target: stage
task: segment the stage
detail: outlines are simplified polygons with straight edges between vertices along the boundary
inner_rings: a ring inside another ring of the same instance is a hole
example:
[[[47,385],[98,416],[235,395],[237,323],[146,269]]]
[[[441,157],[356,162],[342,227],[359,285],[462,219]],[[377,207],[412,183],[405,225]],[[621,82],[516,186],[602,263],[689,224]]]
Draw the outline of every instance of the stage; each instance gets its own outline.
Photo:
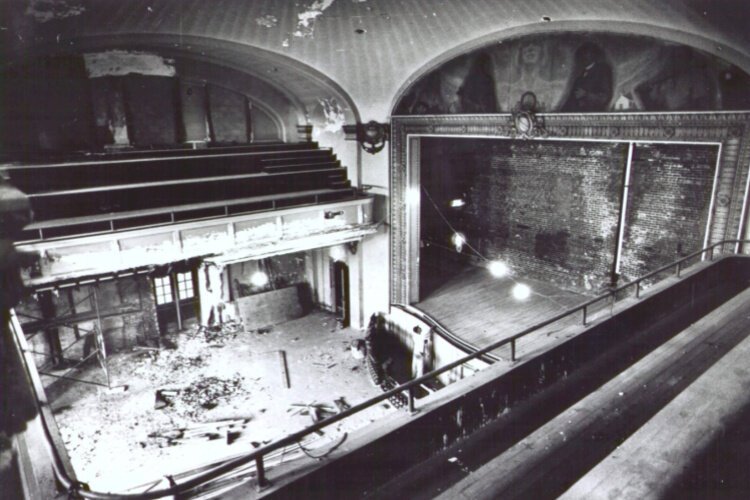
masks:
[[[485,268],[470,266],[461,270],[414,306],[431,316],[452,333],[479,349],[503,338],[507,338],[529,327],[586,301],[592,297],[562,289],[550,283],[519,276],[496,278]],[[519,355],[541,346],[546,339],[565,327],[580,322],[580,317],[575,315],[544,328],[540,332],[518,342]],[[522,283],[530,287],[532,293],[528,298],[521,300],[514,298],[512,291],[516,283]],[[505,347],[493,353],[504,359],[509,359],[509,349]]]

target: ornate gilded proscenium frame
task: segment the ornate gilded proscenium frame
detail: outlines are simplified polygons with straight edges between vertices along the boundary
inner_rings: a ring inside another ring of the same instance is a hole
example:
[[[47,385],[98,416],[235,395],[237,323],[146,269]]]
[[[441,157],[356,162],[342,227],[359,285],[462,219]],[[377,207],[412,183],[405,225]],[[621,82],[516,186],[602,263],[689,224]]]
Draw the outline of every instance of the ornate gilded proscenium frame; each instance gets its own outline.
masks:
[[[750,236],[747,225],[743,222],[747,219],[748,170],[750,162],[750,112],[649,113],[545,114],[537,115],[544,123],[545,136],[534,136],[533,140],[598,140],[632,142],[697,143],[716,144],[720,146],[708,235],[709,242]],[[398,116],[392,118],[391,132],[390,199],[391,227],[391,303],[412,303],[418,301],[419,279],[419,237],[420,141],[422,137],[509,138],[518,137],[516,114],[488,115]]]

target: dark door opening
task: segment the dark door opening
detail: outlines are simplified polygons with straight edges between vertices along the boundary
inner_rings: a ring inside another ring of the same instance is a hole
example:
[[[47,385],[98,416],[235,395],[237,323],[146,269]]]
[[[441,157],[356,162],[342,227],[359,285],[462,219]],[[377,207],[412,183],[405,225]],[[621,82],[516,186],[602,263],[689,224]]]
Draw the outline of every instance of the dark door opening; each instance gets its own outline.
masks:
[[[334,304],[336,317],[343,327],[348,327],[350,324],[350,309],[349,286],[349,270],[348,265],[340,261],[333,261],[331,267],[332,281],[334,297]]]

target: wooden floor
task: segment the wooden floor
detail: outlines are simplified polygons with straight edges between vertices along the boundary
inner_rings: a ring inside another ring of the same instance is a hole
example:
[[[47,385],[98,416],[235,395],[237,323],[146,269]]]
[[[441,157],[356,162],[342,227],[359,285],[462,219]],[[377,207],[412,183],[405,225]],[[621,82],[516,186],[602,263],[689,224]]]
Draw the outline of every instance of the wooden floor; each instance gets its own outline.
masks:
[[[506,450],[474,470],[466,470],[465,477],[437,496],[444,499],[537,498],[555,498],[565,493],[566,498],[663,498],[722,428],[724,423],[740,410],[750,405],[750,371],[746,369],[750,353],[750,289],[740,294],[672,338],[609,381]]]
[[[460,272],[415,306],[430,315],[451,332],[476,347],[481,348],[503,338],[509,337],[547,318],[586,301],[589,297],[574,292],[563,290],[549,283],[517,276],[510,278],[495,278],[486,269],[478,267],[470,267]],[[532,295],[526,300],[518,300],[513,297],[512,290],[517,282],[521,282],[531,287]],[[550,328],[559,328],[566,325],[562,322]]]

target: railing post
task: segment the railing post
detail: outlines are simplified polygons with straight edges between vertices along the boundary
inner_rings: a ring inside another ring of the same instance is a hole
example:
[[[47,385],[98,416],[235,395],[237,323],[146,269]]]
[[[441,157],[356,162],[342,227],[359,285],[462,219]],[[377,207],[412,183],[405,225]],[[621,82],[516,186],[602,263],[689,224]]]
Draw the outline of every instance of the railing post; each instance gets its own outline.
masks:
[[[678,261],[677,263],[676,272],[676,276],[679,277],[680,277],[681,271],[681,261]]]
[[[408,410],[411,415],[413,415],[418,412],[416,412],[415,406],[414,389],[412,385],[408,389]]]
[[[582,322],[583,326],[586,326],[587,322],[587,306],[583,306],[582,311],[583,315],[583,319]]]
[[[514,339],[512,339],[510,343],[511,349],[511,361],[514,362],[516,361],[516,340]]]
[[[264,489],[270,485],[265,476],[264,464],[262,455],[258,455],[255,459],[257,475],[257,490],[260,491]]]
[[[637,298],[638,299],[640,295],[640,280],[637,280],[635,283],[636,288],[635,293],[635,298]]]

